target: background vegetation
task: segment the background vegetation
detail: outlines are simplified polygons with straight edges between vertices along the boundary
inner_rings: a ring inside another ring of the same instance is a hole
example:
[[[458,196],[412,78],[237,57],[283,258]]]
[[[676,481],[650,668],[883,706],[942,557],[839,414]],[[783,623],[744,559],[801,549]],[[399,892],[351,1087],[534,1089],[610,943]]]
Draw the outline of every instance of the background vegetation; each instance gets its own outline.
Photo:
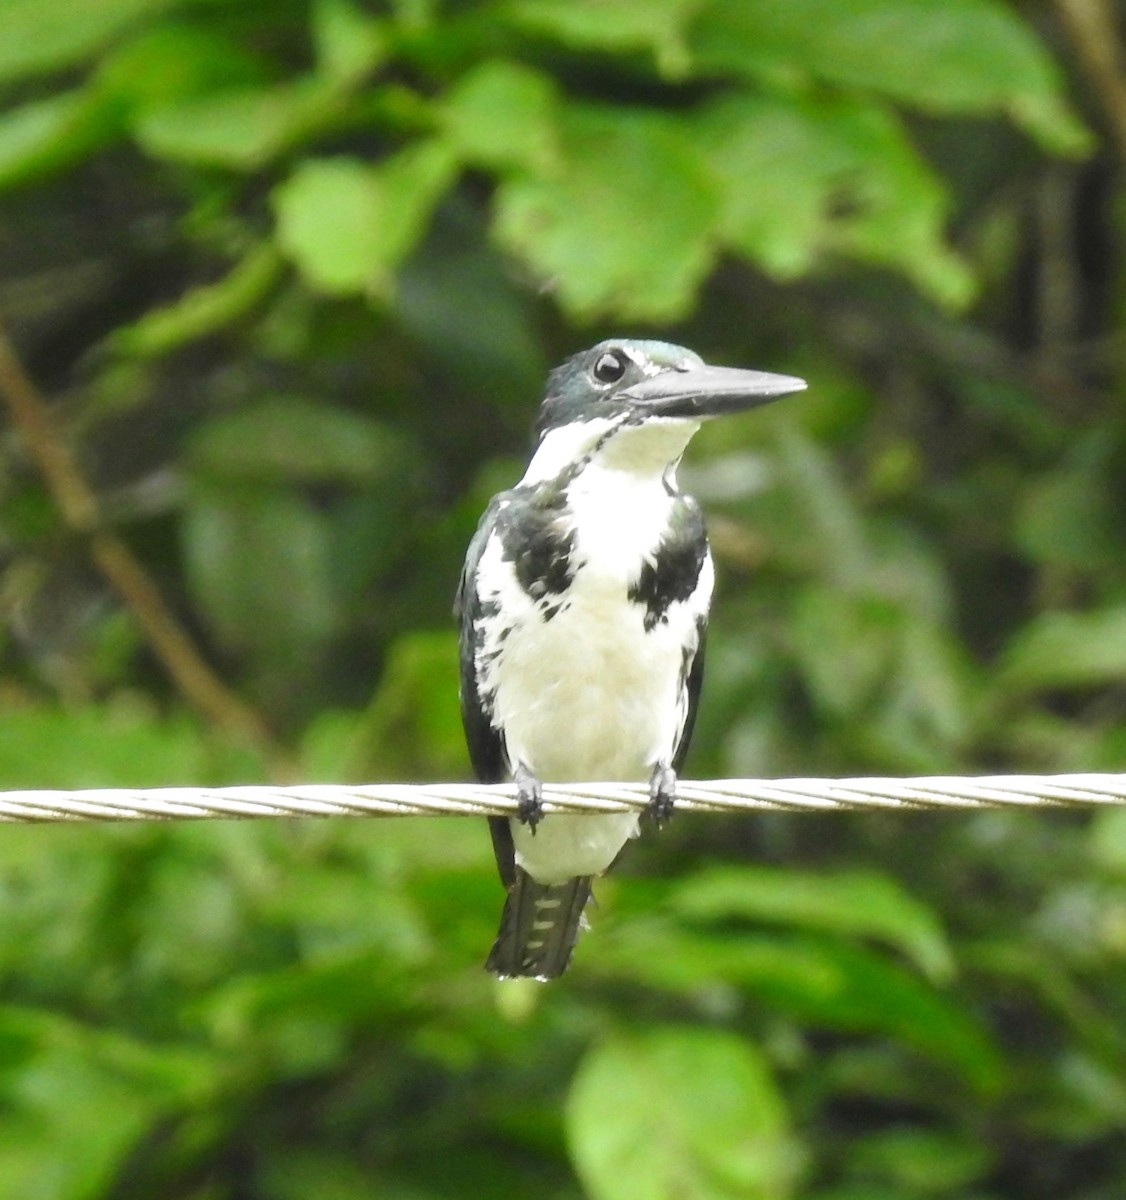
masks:
[[[804,374],[810,393],[702,433],[685,476],[709,510],[721,576],[703,713],[690,766],[696,776],[1126,768],[1126,428],[1121,241],[1126,94],[1119,13],[1105,0],[446,0],[0,0],[0,390],[10,419],[0,445],[0,787],[464,778],[450,603],[463,550],[487,495],[516,478],[545,370],[568,353],[614,332],[659,334],[715,360]],[[1126,811],[1088,819],[1057,815],[682,819],[630,850],[565,981],[550,988],[498,987],[480,970],[501,903],[484,829],[467,820],[6,829],[0,841],[0,1192],[14,1200],[259,1200],[541,1196],[623,1200],[1121,1200],[1126,1174]]]

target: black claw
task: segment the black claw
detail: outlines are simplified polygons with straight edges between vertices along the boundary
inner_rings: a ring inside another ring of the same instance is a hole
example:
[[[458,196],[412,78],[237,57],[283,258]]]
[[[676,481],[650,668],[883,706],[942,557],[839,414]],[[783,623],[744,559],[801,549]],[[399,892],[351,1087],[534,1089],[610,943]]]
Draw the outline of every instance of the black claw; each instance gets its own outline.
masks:
[[[653,770],[650,781],[650,797],[648,813],[660,829],[671,817],[675,807],[677,780],[675,771],[666,765],[658,764]]]
[[[537,777],[527,768],[522,763],[514,773],[514,779],[517,786],[517,817],[524,824],[528,825],[534,835],[538,822],[543,818],[542,786]]]

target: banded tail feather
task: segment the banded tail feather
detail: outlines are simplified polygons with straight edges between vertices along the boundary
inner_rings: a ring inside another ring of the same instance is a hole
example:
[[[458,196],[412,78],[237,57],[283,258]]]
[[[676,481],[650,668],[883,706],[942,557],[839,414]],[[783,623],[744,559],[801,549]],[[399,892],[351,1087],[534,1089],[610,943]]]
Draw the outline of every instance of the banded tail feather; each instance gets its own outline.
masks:
[[[543,884],[536,881],[521,868],[517,867],[513,881],[509,885],[496,941],[487,959],[486,969],[502,978],[529,977],[545,980],[560,976],[568,965],[579,934],[586,926],[584,910],[591,897],[592,877],[576,877],[559,884]]]

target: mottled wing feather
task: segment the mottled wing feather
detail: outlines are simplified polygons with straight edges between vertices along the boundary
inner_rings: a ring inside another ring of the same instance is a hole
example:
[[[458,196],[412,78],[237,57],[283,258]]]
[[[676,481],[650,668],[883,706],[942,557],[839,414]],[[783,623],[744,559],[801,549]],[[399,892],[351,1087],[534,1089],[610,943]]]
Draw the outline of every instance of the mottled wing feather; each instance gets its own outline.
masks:
[[[496,525],[500,505],[495,499],[487,509],[469,546],[455,600],[454,611],[460,622],[460,695],[462,715],[470,758],[477,778],[484,783],[503,782],[509,775],[502,737],[493,724],[479,693],[475,657],[475,628],[481,615],[481,604],[476,588],[477,567],[485,547]],[[511,887],[516,877],[514,849],[508,818],[489,817],[489,826],[499,874],[506,888]]]
[[[499,509],[499,503],[495,498],[486,511],[470,544],[455,600],[455,613],[460,621],[460,698],[462,715],[470,758],[477,777],[483,783],[504,782],[508,773],[502,737],[491,721],[489,711],[479,692],[475,655],[482,613],[481,600],[476,588],[477,569],[485,547],[495,527]]]

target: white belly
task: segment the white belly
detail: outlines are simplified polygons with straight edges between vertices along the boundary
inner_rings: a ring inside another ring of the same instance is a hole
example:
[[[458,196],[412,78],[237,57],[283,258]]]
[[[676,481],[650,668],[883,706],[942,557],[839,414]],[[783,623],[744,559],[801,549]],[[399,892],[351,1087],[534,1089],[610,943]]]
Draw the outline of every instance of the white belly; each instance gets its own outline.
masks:
[[[548,884],[560,883],[577,876],[599,875],[610,866],[626,842],[638,834],[638,816],[634,812],[593,816],[572,816],[554,815],[543,818],[533,834],[529,827],[517,821],[510,822],[515,848],[515,859],[537,882]]]
[[[683,728],[688,701],[684,685],[686,645],[693,653],[697,642],[697,616],[706,612],[712,581],[711,558],[706,559],[693,600],[671,604],[665,621],[645,631],[645,606],[628,602],[625,570],[600,572],[589,565],[578,571],[564,605],[550,619],[529,599],[505,638],[502,653],[484,668],[482,682],[492,695],[494,718],[503,735],[510,764],[524,763],[541,782],[647,781],[655,764],[671,760]],[[635,813],[604,816],[546,817],[533,835],[528,827],[512,821],[517,863],[542,883],[603,872],[638,828]],[[511,613],[518,586],[513,578],[505,609]]]
[[[655,764],[672,756],[683,722],[685,698],[681,696],[685,645],[694,646],[696,639],[695,615],[683,604],[671,606],[668,622],[644,631],[644,606],[628,603],[624,584],[612,589],[588,585],[581,570],[569,594],[569,603],[548,621],[537,611],[510,631],[497,672],[494,711],[512,763],[523,762],[543,781],[625,781],[646,779]]]
[[[614,599],[583,593],[580,575],[571,604],[546,622],[536,617],[509,635],[495,701],[511,763],[524,762],[541,781],[647,781],[655,763],[671,759],[683,724],[686,699],[682,694],[683,645],[695,643],[695,618],[686,611],[670,612],[669,623],[644,632],[642,605],[626,605],[624,588]],[[638,815],[629,813],[603,816],[548,816],[534,832],[517,821],[512,823],[517,862],[539,882],[550,883],[606,870],[629,838],[638,834]]]

